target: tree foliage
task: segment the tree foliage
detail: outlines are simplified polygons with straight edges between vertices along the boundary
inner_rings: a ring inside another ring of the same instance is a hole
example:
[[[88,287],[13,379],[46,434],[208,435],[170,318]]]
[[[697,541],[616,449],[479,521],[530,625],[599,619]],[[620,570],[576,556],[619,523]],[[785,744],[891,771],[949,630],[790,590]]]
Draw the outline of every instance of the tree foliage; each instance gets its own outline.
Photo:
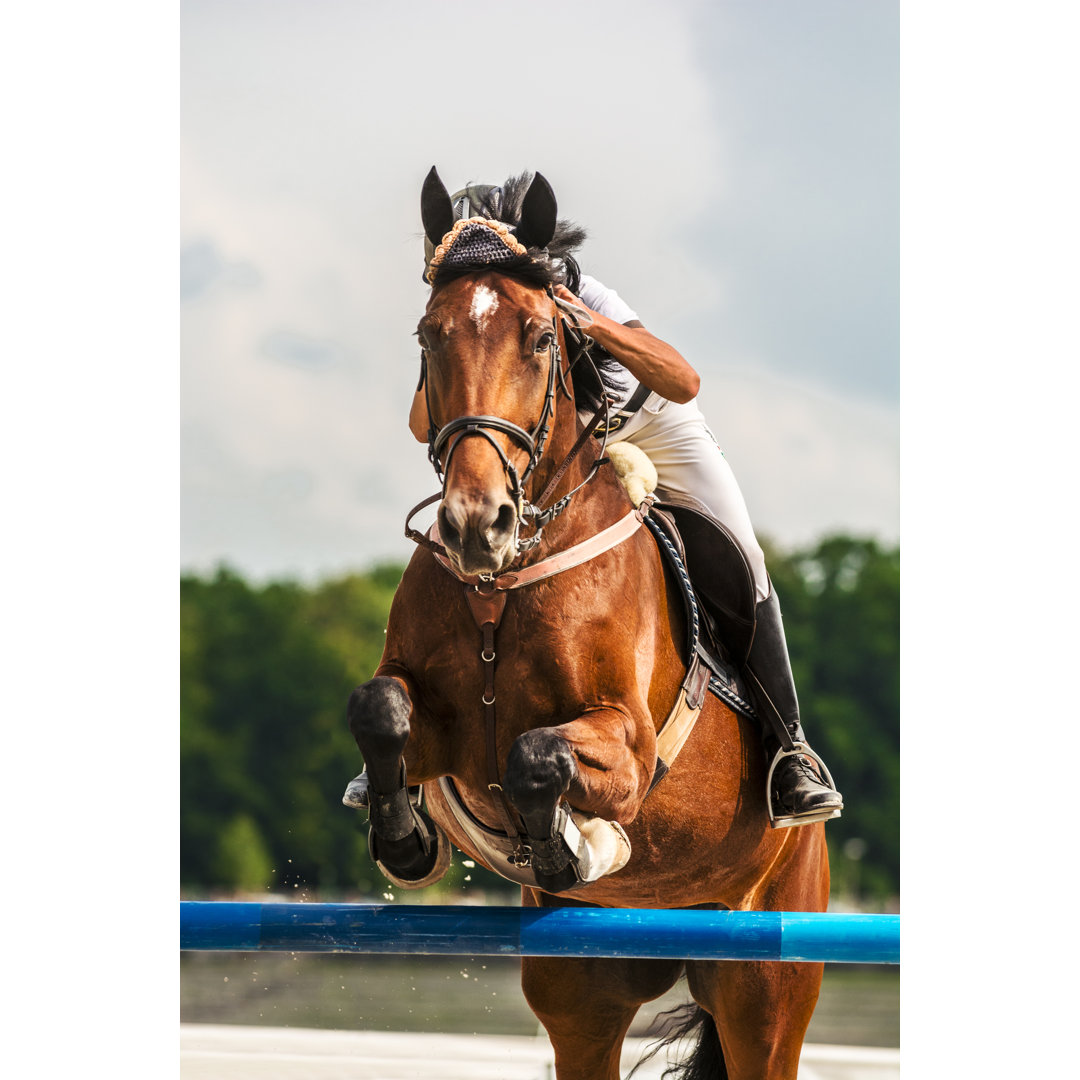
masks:
[[[781,603],[805,734],[824,759],[845,799],[844,815],[826,826],[835,887],[853,889],[879,900],[899,893],[899,548],[882,549],[875,541],[832,535],[811,550],[769,559],[770,572]]]
[[[381,656],[388,610],[403,568],[387,564],[308,587],[284,580],[257,587],[226,567],[207,577],[181,577],[181,881],[188,890],[258,892],[310,888],[328,894],[353,892],[381,895],[389,886],[367,855],[364,817],[340,805],[341,792],[363,765],[345,725],[345,703],[353,687],[371,676]],[[811,549],[784,554],[768,547],[770,572],[780,597],[807,737],[823,755],[845,797],[844,817],[827,825],[836,886],[880,900],[899,891],[899,550],[882,548],[872,540],[833,535]],[[457,858],[441,890],[469,888],[514,893],[516,887]]]

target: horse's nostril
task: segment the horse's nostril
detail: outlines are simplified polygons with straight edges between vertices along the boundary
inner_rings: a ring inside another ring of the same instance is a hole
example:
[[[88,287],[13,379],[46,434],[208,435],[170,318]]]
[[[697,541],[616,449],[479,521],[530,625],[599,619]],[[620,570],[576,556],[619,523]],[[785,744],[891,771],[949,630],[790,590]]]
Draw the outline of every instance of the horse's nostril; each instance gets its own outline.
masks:
[[[456,544],[460,542],[462,531],[457,514],[444,500],[438,514],[440,535],[444,543]]]
[[[489,536],[495,537],[508,535],[513,529],[517,518],[513,505],[505,502],[500,508],[489,531]]]

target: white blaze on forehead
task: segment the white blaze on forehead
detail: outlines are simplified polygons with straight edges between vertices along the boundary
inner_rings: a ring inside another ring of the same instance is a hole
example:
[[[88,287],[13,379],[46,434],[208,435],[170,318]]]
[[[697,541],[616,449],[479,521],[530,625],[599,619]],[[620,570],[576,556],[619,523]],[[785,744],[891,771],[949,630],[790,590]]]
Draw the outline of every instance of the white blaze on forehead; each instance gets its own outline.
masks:
[[[484,331],[491,316],[496,310],[498,306],[498,296],[494,291],[482,284],[477,284],[474,291],[470,311],[470,315],[477,327],[479,334]]]

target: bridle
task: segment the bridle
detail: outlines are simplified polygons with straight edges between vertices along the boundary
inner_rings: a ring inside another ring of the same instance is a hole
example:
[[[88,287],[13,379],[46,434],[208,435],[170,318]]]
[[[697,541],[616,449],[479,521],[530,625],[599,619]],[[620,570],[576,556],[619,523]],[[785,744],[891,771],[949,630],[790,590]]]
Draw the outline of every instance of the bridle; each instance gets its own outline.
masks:
[[[544,402],[539,419],[530,432],[506,418],[489,415],[469,415],[458,417],[437,429],[432,418],[427,372],[426,350],[421,357],[421,371],[417,390],[423,389],[429,422],[428,439],[428,456],[441,485],[442,491],[414,507],[406,521],[406,536],[442,554],[445,549],[409,527],[409,522],[417,511],[446,496],[447,479],[453,454],[467,437],[481,436],[494,448],[501,462],[516,511],[514,543],[517,556],[527,552],[541,543],[543,528],[566,509],[575,493],[591,481],[606,460],[607,428],[611,402],[602,388],[598,408],[573,448],[556,471],[535,504],[526,497],[525,485],[542,458],[554,419],[557,393],[561,389],[572,404],[573,398],[566,381],[574,366],[584,357],[597,370],[589,351],[593,341],[566,318],[560,318],[557,312],[552,317],[552,337]],[[546,508],[542,507],[602,418],[604,427],[601,452],[583,482]],[[499,432],[508,436],[528,453],[529,459],[521,475],[491,432]],[[560,338],[571,343],[574,352],[563,370]],[[527,523],[535,530],[527,539],[520,536],[521,526]],[[445,465],[441,463],[442,452],[448,448]],[[554,302],[553,290],[549,287],[547,292]],[[597,383],[602,386],[597,372]]]

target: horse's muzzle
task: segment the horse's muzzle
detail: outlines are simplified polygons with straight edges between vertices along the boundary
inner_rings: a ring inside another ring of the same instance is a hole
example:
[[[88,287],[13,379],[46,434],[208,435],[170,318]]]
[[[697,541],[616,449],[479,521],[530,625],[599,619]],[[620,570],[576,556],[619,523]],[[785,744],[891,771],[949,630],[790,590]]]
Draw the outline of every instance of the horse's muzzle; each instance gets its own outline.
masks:
[[[512,501],[505,496],[500,500],[484,496],[470,498],[458,492],[451,492],[443,499],[438,512],[438,527],[442,542],[450,558],[464,575],[496,574],[508,567],[517,554],[516,542],[517,511]]]

